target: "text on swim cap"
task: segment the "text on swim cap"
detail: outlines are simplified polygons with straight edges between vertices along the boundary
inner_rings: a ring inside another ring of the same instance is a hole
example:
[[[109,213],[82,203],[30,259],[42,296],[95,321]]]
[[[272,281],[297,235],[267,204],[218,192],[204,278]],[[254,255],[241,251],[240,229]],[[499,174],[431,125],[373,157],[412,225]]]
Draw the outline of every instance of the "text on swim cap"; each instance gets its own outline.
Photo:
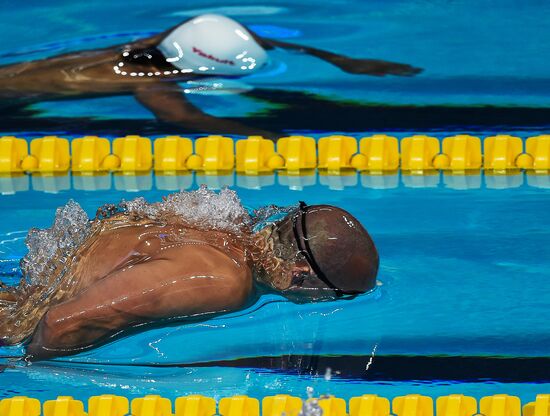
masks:
[[[200,56],[211,60],[222,64],[235,65],[234,61],[226,59],[221,59],[214,56],[206,53],[200,49],[196,47],[193,47],[192,49],[194,53],[198,54]]]

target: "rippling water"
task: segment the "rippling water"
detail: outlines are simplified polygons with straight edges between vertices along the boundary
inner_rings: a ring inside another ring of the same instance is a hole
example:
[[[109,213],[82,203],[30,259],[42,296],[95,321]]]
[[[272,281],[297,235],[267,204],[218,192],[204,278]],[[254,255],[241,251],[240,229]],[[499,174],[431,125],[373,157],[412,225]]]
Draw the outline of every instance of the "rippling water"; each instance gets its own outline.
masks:
[[[312,305],[294,305],[276,296],[267,296],[251,309],[203,323],[152,329],[63,361],[0,368],[0,397],[20,394],[49,399],[60,392],[80,398],[103,393],[138,395],[155,392],[169,397],[198,392],[216,397],[245,393],[256,397],[283,392],[304,396],[307,386],[344,397],[373,392],[390,397],[415,391],[431,395],[462,393],[478,396],[496,393],[516,394],[526,401],[548,389],[548,329],[549,279],[550,199],[549,191],[524,185],[509,189],[467,189],[458,191],[421,182],[418,188],[371,189],[356,184],[336,192],[318,184],[297,192],[276,184],[260,191],[240,188],[239,195],[249,211],[267,204],[292,205],[302,198],[309,203],[332,203],[350,210],[366,225],[381,250],[380,289],[352,301]],[[547,72],[550,28],[546,20],[550,4],[531,1],[388,1],[276,2],[231,1],[218,8],[206,1],[110,2],[103,0],[90,3],[28,2],[24,8],[7,1],[0,3],[4,35],[0,57],[0,65],[51,57],[61,53],[109,46],[156,34],[190,16],[205,12],[222,12],[242,21],[261,35],[314,46],[357,57],[369,57],[406,62],[422,67],[425,72],[414,78],[376,78],[350,75],[308,56],[282,51],[273,51],[271,65],[262,73],[240,80],[222,80],[222,89],[185,84],[190,102],[213,115],[231,117],[256,125],[295,131],[458,131],[539,133],[548,130],[550,82]],[[49,131],[70,136],[91,133],[108,135],[180,133],[181,129],[159,123],[130,96],[40,102],[29,108],[2,111],[0,131],[31,138]],[[33,190],[0,197],[0,279],[14,285],[20,278],[19,260],[26,255],[25,236],[30,227],[50,228],[56,209],[75,199],[91,219],[99,206],[135,197],[115,189],[100,191],[69,190],[47,195]],[[166,192],[152,189],[141,193],[150,201],[159,201]],[[0,348],[0,355],[18,357],[22,348]],[[333,380],[325,379],[326,366],[333,366]]]
[[[352,130],[402,128],[474,128],[478,126],[516,126],[547,127],[550,81],[545,70],[549,44],[542,41],[550,35],[550,29],[542,18],[550,6],[539,2],[491,1],[481,3],[470,1],[336,1],[324,3],[307,1],[261,4],[244,1],[216,6],[204,1],[195,1],[188,5],[168,0],[159,3],[135,1],[132,6],[104,1],[94,1],[92,13],[89,4],[68,4],[62,0],[18,9],[5,2],[0,5],[5,33],[17,33],[17,36],[6,36],[0,54],[0,64],[48,58],[58,54],[119,44],[160,32],[191,16],[205,12],[224,13],[248,25],[261,35],[314,46],[355,57],[377,58],[409,63],[424,69],[424,73],[412,78],[387,77],[383,78],[351,75],[312,57],[280,50],[271,52],[271,65],[260,73],[238,80],[208,79],[205,84],[220,86],[212,89],[182,84],[191,102],[210,114],[244,120],[255,126],[283,130]],[[159,133],[176,132],[177,128],[157,123],[151,113],[142,107],[130,95],[35,103],[25,112],[10,110],[0,122],[0,132],[70,132],[127,133],[132,129]],[[409,108],[427,106],[452,106],[451,110]],[[32,30],[20,30],[28,26],[32,21]]]

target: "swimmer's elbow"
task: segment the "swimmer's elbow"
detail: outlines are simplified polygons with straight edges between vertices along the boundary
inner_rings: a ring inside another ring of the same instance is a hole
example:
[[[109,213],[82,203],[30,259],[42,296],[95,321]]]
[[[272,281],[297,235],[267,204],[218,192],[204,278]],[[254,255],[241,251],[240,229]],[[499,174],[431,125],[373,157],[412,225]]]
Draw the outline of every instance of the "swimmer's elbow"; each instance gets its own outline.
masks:
[[[45,314],[38,324],[26,349],[29,359],[37,361],[55,357],[73,354],[78,347],[83,343],[83,331],[80,331],[78,323],[72,323],[70,327],[61,320],[56,318],[54,308]]]
[[[224,298],[225,298],[225,303],[224,307],[229,311],[237,310],[243,307],[249,300],[253,290],[252,279],[247,277],[245,278],[234,279],[226,286]]]
[[[58,339],[56,328],[49,313],[46,313],[39,322],[31,338],[30,342],[26,347],[27,356],[30,360],[37,361],[53,357],[57,355],[54,348],[56,343],[54,340]]]

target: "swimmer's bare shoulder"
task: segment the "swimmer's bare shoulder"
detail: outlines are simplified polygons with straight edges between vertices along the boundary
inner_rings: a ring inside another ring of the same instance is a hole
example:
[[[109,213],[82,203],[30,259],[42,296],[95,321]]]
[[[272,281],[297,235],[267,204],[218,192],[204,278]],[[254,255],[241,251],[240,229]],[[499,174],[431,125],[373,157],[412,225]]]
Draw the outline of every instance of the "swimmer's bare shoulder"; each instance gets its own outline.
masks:
[[[103,341],[129,327],[150,323],[160,319],[181,318],[195,318],[239,309],[245,305],[252,291],[252,272],[246,263],[240,263],[222,250],[212,245],[176,245],[164,248],[148,261],[123,268],[96,282],[73,298],[50,309],[40,322],[27,349],[28,353],[36,358],[70,354]]]

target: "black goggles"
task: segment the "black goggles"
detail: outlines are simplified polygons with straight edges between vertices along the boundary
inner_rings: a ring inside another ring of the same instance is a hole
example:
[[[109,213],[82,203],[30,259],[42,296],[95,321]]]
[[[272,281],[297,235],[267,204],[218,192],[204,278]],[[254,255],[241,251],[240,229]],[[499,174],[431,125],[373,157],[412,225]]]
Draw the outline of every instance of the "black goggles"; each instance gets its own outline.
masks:
[[[309,245],[306,228],[306,219],[308,208],[309,208],[305,202],[300,201],[298,214],[293,216],[293,231],[297,246],[301,253],[304,257],[315,273],[317,277],[331,289],[333,290],[338,298],[341,298],[345,295],[351,299],[356,297],[360,292],[344,291],[334,285],[323,272],[316,261]]]

